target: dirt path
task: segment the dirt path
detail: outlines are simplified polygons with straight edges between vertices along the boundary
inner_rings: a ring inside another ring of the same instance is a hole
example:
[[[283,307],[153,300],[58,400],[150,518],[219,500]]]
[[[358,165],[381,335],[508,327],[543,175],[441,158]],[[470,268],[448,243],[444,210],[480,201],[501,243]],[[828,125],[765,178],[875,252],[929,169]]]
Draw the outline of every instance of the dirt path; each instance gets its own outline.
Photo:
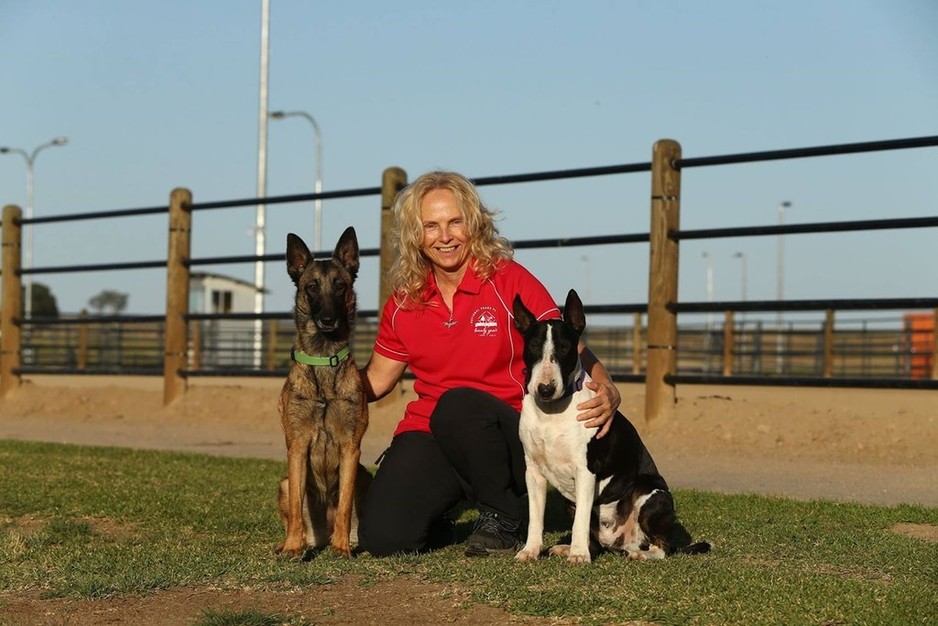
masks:
[[[673,486],[733,493],[763,493],[803,499],[819,498],[884,504],[915,503],[938,507],[938,393],[931,391],[865,390],[681,386],[673,420],[650,427],[642,421],[643,386],[622,384],[623,410],[641,431],[663,474]],[[185,396],[170,407],[162,407],[162,382],[160,378],[39,376],[30,378],[11,398],[0,401],[0,438],[189,451],[229,456],[284,459],[284,445],[275,408],[281,381],[272,379],[195,379]],[[371,407],[370,427],[363,443],[363,462],[371,465],[385,448],[406,401],[414,396],[406,383],[395,397]]]
[[[671,486],[734,493],[756,493],[884,504],[915,503],[938,507],[938,393],[927,391],[883,391],[689,386],[680,388],[674,419],[650,428],[642,419],[643,387],[623,384],[623,410],[638,427]],[[67,377],[32,377],[13,397],[0,401],[0,438],[186,451],[221,455],[284,459],[285,451],[275,406],[281,381],[268,379],[196,379],[183,399],[169,407],[162,407],[162,380],[155,378]],[[468,624],[518,623],[542,625],[575,623],[564,619],[513,616],[498,608],[470,602],[468,591],[418,580],[409,576],[399,576],[362,591],[356,579],[348,577],[326,585],[289,592],[260,589],[172,589],[146,595],[87,600],[41,600],[38,595],[18,597],[0,595],[0,624],[192,624],[207,608],[219,613],[254,610],[319,624]],[[395,398],[372,407],[370,427],[363,446],[363,462],[372,464],[384,448],[412,390],[405,384]],[[915,525],[896,530],[934,542],[938,536],[934,526]]]

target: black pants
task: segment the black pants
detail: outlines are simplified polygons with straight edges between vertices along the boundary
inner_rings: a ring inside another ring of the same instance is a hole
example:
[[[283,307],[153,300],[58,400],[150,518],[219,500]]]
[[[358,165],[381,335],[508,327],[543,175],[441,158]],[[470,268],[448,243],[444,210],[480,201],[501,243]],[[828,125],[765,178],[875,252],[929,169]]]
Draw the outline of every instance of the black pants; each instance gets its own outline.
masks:
[[[525,470],[523,451],[518,434],[519,414],[513,408],[487,393],[467,388],[458,388],[443,393],[430,419],[432,433],[408,432],[396,436],[387,450],[367,494],[359,526],[359,546],[376,556],[416,552],[426,549],[431,525],[462,500],[468,500],[480,508],[520,522],[526,517]]]

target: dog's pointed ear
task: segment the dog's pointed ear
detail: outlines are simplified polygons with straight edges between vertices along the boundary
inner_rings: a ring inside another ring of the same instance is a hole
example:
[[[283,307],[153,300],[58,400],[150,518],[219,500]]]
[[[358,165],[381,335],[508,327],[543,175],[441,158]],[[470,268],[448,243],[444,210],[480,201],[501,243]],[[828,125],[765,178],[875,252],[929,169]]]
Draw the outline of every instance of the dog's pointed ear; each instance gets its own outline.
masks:
[[[345,229],[338,242],[332,257],[346,267],[351,274],[353,278],[357,277],[357,273],[360,265],[359,256],[359,248],[356,233],[353,227],[350,226]]]
[[[516,294],[513,303],[514,324],[520,333],[524,334],[536,321],[533,314],[526,308],[520,296]]]
[[[312,256],[304,241],[298,236],[290,232],[287,236],[287,250],[286,255],[287,271],[295,285],[307,266],[312,260]]]
[[[565,304],[564,311],[564,320],[576,331],[577,335],[582,335],[586,325],[585,315],[582,303],[578,295],[575,290],[571,289],[568,293]]]

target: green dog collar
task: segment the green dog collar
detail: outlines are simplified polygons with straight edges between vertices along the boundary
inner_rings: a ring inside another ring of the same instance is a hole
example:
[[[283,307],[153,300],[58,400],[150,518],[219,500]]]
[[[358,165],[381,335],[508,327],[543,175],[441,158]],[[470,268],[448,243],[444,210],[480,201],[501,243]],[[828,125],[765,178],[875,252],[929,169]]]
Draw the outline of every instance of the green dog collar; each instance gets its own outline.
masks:
[[[350,355],[350,347],[346,346],[340,350],[337,354],[327,357],[321,357],[311,356],[301,351],[291,349],[291,358],[295,361],[304,364],[314,366],[327,366],[336,367]]]

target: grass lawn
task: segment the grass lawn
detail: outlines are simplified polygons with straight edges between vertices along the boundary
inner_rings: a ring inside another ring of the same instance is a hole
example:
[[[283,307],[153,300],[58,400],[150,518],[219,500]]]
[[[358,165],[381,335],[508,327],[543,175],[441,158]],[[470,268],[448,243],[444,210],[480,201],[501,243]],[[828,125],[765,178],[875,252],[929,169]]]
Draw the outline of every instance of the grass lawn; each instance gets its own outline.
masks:
[[[104,597],[181,587],[267,587],[281,589],[325,584],[352,575],[365,587],[401,574],[471,590],[473,598],[516,614],[578,618],[588,625],[641,620],[665,624],[938,624],[938,544],[897,534],[890,529],[899,522],[938,525],[938,509],[913,506],[885,507],[727,495],[678,490],[674,494],[681,521],[694,537],[715,543],[711,554],[639,563],[604,554],[591,565],[573,567],[556,558],[523,564],[509,558],[467,559],[458,545],[426,555],[376,559],[364,554],[348,561],[326,552],[307,562],[288,561],[272,554],[283,533],[275,508],[276,486],[284,468],[281,462],[121,449],[0,441],[0,617],[5,595],[38,590],[46,597]],[[568,524],[556,500],[548,518],[549,542],[559,540]],[[466,534],[474,513],[467,511],[459,521],[458,530]]]

